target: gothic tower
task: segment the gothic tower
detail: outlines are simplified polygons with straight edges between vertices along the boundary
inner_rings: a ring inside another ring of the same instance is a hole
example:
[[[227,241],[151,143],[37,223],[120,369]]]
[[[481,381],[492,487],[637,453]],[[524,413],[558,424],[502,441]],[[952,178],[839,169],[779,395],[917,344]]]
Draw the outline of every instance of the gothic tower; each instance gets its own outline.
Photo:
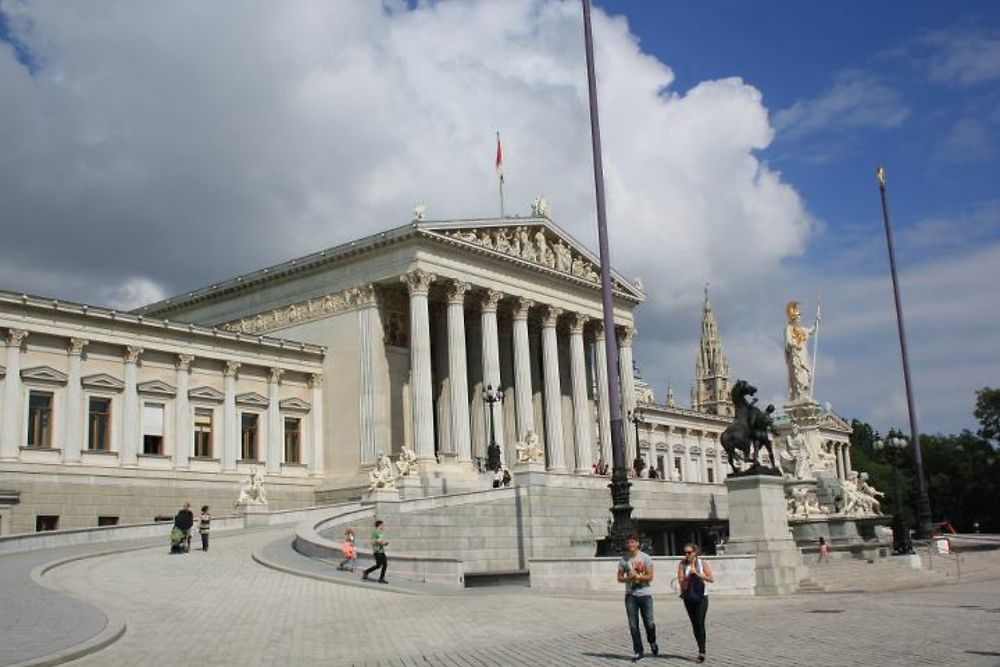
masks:
[[[694,411],[723,416],[732,416],[735,412],[730,398],[729,367],[722,349],[722,345],[714,315],[709,302],[708,289],[706,284],[699,351],[696,363],[694,384],[691,391],[691,404]]]

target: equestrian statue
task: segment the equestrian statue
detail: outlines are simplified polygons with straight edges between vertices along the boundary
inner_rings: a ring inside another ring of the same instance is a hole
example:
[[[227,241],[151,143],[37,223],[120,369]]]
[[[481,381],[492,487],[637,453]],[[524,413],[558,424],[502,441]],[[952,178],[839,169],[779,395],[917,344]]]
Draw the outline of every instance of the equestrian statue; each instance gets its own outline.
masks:
[[[736,382],[731,391],[731,396],[735,411],[734,420],[721,435],[720,441],[727,454],[732,471],[731,476],[758,474],[781,475],[776,465],[770,438],[770,432],[773,421],[771,416],[775,409],[773,405],[769,405],[763,411],[756,406],[756,387],[741,379]],[[761,462],[760,453],[762,448],[767,450],[771,466],[766,466]],[[738,470],[735,463],[738,451],[741,460],[749,464],[743,471]]]

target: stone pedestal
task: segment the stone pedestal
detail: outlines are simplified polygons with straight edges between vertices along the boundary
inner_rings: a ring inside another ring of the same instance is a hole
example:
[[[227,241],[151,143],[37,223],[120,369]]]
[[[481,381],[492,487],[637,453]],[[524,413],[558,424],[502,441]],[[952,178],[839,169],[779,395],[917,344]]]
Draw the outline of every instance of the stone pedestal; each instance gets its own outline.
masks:
[[[399,500],[408,500],[416,498],[422,498],[426,496],[423,480],[419,477],[414,475],[399,478],[396,483]]]
[[[756,554],[756,595],[784,595],[796,592],[803,569],[800,552],[791,537],[787,521],[783,479],[777,476],[756,475],[726,478],[730,514],[730,539],[726,546],[727,554]]]
[[[398,488],[383,487],[381,488],[369,489],[362,494],[362,502],[380,504],[378,503],[393,502],[399,503],[400,499],[400,493]]]
[[[520,473],[539,472],[546,472],[546,468],[544,462],[539,460],[540,461],[517,461],[511,468],[512,476]]]
[[[269,505],[265,504],[237,504],[237,515],[244,517],[245,527],[265,526],[270,524],[269,518],[270,514]]]

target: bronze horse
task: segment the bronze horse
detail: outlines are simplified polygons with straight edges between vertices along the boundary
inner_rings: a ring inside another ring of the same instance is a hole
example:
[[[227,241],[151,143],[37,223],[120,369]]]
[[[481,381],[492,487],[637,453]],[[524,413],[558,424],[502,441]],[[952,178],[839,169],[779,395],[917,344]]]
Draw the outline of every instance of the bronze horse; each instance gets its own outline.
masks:
[[[763,469],[769,471],[760,463],[760,451],[762,447],[768,451],[773,469],[774,457],[769,434],[772,423],[771,415],[775,409],[773,405],[768,405],[765,411],[761,411],[756,405],[756,388],[744,380],[737,380],[731,391],[731,396],[735,409],[735,419],[720,436],[720,443],[726,452],[733,475],[739,474],[734,461],[737,451],[741,454],[742,460],[752,462],[748,471],[759,472]]]

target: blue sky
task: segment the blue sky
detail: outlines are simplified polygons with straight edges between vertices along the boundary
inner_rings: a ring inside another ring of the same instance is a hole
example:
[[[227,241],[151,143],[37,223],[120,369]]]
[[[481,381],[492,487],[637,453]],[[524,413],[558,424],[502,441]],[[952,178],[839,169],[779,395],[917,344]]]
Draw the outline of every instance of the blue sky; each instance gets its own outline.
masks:
[[[554,221],[592,249],[596,244],[580,8],[575,0],[404,2],[248,1],[239,6],[190,0],[150,4],[118,0],[93,0],[85,6],[6,0],[0,4],[0,226],[15,230],[0,247],[0,288],[129,308],[408,222],[414,203],[424,202],[430,219],[495,215],[494,132],[503,131],[508,212],[525,213],[536,194],[548,197]],[[684,405],[692,381],[703,287],[707,282],[734,375],[752,380],[779,407],[786,393],[781,344],[784,304],[799,299],[807,315],[823,299],[816,397],[847,417],[862,417],[883,430],[907,422],[874,168],[886,165],[921,427],[950,433],[976,424],[970,413],[976,388],[1000,385],[1000,280],[1000,168],[1000,4],[989,2],[597,2],[594,16],[613,265],[626,275],[642,277],[649,293],[638,313],[637,362],[661,401],[670,385]]]

